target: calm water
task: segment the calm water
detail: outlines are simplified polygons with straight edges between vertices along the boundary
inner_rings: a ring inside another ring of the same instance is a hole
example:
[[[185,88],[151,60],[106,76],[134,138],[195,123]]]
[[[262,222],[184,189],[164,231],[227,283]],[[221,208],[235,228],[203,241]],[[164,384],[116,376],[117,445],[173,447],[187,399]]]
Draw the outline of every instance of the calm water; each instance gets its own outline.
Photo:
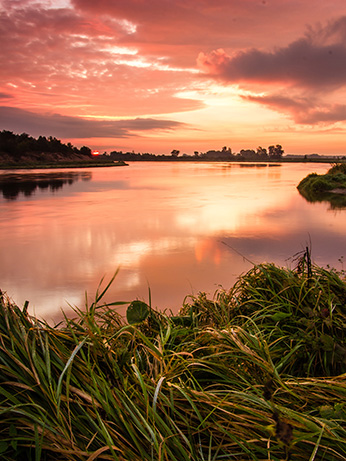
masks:
[[[296,190],[297,183],[309,172],[325,173],[330,165],[307,164],[257,165],[213,163],[132,163],[129,167],[99,168],[85,170],[15,171],[16,176],[8,179],[8,171],[0,172],[2,179],[0,193],[0,286],[19,306],[29,299],[32,313],[51,322],[60,320],[62,308],[69,314],[69,304],[81,307],[85,305],[85,293],[92,299],[103,276],[107,282],[119,267],[119,273],[105,299],[109,301],[130,301],[137,298],[148,301],[150,288],[153,307],[178,310],[185,296],[205,290],[211,296],[220,285],[228,289],[240,274],[248,270],[252,263],[268,261],[287,266],[293,265],[289,258],[303,249],[311,241],[313,262],[341,269],[346,247],[346,210],[331,210],[328,203],[310,204]]]

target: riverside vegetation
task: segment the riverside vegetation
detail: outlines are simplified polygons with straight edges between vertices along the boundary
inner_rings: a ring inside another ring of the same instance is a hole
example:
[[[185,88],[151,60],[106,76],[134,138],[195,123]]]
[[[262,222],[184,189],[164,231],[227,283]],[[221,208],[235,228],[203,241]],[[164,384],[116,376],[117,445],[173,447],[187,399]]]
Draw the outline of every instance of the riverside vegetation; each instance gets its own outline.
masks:
[[[65,318],[63,324],[53,327],[28,314],[28,302],[20,309],[2,292],[0,299],[0,457],[5,460],[152,460],[199,460],[346,460],[346,285],[344,273],[312,265],[308,250],[298,257],[296,269],[281,268],[271,264],[258,265],[242,276],[229,291],[219,289],[212,300],[204,293],[186,299],[178,316],[157,311],[143,301],[135,300],[127,306],[127,322],[116,312],[117,302],[109,304],[102,301],[114,277],[104,289],[100,286],[93,303],[84,309],[75,308],[76,319]]]
[[[316,173],[311,173],[302,180],[297,187],[301,195],[307,200],[311,202],[316,202],[327,201],[331,204],[332,208],[341,208],[346,207],[346,163],[334,163],[325,175],[319,175]]]
[[[90,147],[84,146],[79,149],[70,143],[65,144],[55,137],[50,136],[47,138],[44,136],[40,136],[36,139],[26,133],[18,134],[3,129],[0,133],[0,169],[13,169],[18,168],[22,169],[49,168],[82,168],[104,166],[122,166],[126,165],[123,161],[115,162],[110,159],[103,156],[93,156]]]
[[[125,166],[127,161],[164,162],[178,161],[187,162],[213,162],[217,161],[228,162],[251,162],[274,163],[288,162],[292,163],[301,162],[316,162],[321,163],[330,162],[329,158],[317,154],[297,156],[283,156],[284,150],[280,144],[271,145],[266,148],[259,146],[255,149],[241,149],[239,153],[233,153],[231,147],[223,146],[221,150],[210,150],[206,152],[194,151],[193,155],[181,154],[178,149],[173,149],[169,155],[161,154],[154,154],[147,152],[141,153],[116,151],[100,154],[92,151],[89,147],[85,146],[78,148],[69,143],[65,144],[55,137],[40,136],[36,139],[26,133],[18,134],[3,129],[0,133],[0,169],[6,169],[23,168],[27,169],[40,168],[61,168],[111,166]],[[346,157],[337,157],[343,162]]]

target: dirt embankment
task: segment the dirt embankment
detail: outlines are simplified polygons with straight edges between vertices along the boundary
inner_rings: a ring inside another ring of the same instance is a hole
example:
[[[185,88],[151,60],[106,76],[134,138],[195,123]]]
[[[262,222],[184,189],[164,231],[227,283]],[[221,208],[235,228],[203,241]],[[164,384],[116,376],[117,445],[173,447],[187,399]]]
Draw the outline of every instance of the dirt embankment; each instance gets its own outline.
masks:
[[[0,165],[11,165],[15,166],[23,164],[28,165],[56,164],[63,163],[86,162],[92,162],[93,158],[90,156],[77,153],[70,154],[54,153],[30,153],[15,157],[5,153],[0,153]]]

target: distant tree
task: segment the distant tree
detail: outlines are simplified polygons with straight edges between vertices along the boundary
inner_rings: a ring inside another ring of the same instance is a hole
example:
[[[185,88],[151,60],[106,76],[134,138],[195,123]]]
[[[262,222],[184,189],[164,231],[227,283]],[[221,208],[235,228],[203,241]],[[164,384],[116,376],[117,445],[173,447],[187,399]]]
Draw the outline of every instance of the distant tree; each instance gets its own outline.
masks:
[[[268,153],[270,158],[274,158],[277,159],[281,158],[284,152],[281,145],[277,144],[276,146],[272,145],[268,147]]]
[[[175,149],[171,151],[171,155],[176,158],[180,153],[180,151]]]
[[[74,151],[73,146],[69,141],[67,144],[67,150],[69,153],[73,153]]]
[[[260,146],[258,146],[256,152],[258,156],[268,155],[267,154],[267,150],[264,148]]]
[[[33,153],[57,153],[65,155],[81,153],[81,151],[70,143],[64,144],[56,138],[51,136],[47,138],[44,136],[40,136],[36,139],[25,133],[19,135],[9,131],[4,130],[0,132],[0,153],[6,153],[16,158]],[[83,150],[84,154],[89,155],[91,154],[91,150],[87,147],[84,146]]]
[[[230,155],[232,155],[232,149],[230,147],[224,146],[222,147],[222,151],[220,151],[224,154],[226,154],[226,153]]]
[[[281,145],[277,144],[275,148],[275,152],[276,156],[281,157],[282,157],[282,156],[284,152],[284,151]]]
[[[275,147],[274,145],[270,145],[268,148],[268,151],[269,157],[273,157],[275,154]]]
[[[197,157],[199,156],[199,152],[198,151],[194,151],[194,156]]]
[[[259,160],[263,160],[261,161],[268,159],[268,156],[267,149],[260,146],[258,146],[256,150],[256,158]]]
[[[39,136],[36,143],[38,151],[42,152],[46,152],[47,151],[48,141],[46,137],[44,136]]]
[[[3,130],[0,134],[0,152],[6,153],[12,155],[16,157],[19,155],[18,144],[18,142],[19,136],[14,134],[13,132],[5,130]]]
[[[256,154],[255,150],[251,149],[241,149],[240,151],[240,155],[245,159],[254,159],[256,158]]]
[[[86,146],[84,146],[80,148],[80,152],[81,154],[91,156],[92,154],[92,152],[90,148]]]

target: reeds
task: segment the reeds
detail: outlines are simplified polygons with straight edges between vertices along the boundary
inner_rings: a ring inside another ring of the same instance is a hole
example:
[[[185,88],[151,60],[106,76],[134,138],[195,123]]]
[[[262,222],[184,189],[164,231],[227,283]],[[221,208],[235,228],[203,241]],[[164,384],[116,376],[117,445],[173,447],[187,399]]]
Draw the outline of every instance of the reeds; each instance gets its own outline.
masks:
[[[26,306],[21,310],[2,294],[0,301],[0,457],[5,460],[149,460],[153,461],[196,460],[344,460],[346,456],[346,308],[346,284],[339,273],[313,266],[310,273],[304,267],[298,272],[268,264],[255,267],[242,277],[230,291],[219,290],[211,301],[204,293],[186,301],[179,315],[175,316],[157,312],[140,302],[132,303],[132,318],[135,305],[143,313],[140,323],[128,324],[115,312],[114,305],[102,304],[103,289],[97,296],[94,303],[84,310],[76,310],[76,319],[65,319],[64,325],[54,328],[28,315]]]

